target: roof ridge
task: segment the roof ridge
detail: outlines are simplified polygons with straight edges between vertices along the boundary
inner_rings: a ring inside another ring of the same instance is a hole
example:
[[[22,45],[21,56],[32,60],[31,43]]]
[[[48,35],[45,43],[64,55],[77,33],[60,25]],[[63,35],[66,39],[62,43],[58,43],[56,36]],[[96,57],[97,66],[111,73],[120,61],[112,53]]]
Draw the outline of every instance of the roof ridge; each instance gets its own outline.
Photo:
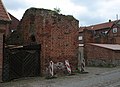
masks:
[[[101,23],[88,26],[86,27],[98,26],[96,25],[101,25],[109,23],[113,23],[117,20],[114,20],[114,21]]]
[[[4,18],[2,20],[4,20],[4,21],[11,21],[11,19],[3,3],[2,0],[0,0],[1,8],[4,8],[2,9],[3,10],[5,11],[6,16],[8,17],[8,19],[5,19]],[[1,19],[0,20],[1,20]]]

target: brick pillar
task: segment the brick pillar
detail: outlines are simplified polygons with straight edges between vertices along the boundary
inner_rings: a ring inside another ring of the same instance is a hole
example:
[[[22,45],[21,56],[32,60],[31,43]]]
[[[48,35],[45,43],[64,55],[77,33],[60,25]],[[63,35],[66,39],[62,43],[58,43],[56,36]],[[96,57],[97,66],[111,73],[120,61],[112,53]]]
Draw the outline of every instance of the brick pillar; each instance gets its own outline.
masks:
[[[92,36],[92,30],[88,30],[87,28],[85,29],[84,29],[83,33],[84,45],[84,55],[86,66],[87,64],[87,60],[88,62],[87,57],[87,52],[88,54],[87,49],[87,43],[93,43],[94,41],[93,37]]]

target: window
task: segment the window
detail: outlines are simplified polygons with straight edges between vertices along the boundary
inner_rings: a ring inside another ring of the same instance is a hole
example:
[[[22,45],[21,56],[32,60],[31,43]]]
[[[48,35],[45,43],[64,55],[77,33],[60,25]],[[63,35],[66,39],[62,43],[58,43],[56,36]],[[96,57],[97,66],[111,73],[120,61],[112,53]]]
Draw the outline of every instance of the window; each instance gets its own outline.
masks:
[[[11,30],[11,32],[14,32],[14,30]]]
[[[79,40],[83,40],[83,36],[79,36],[78,39]]]
[[[105,34],[109,33],[107,32],[109,31],[104,31]]]
[[[113,33],[117,33],[117,28],[113,28]]]
[[[108,32],[109,31],[104,31],[101,33],[106,35]]]

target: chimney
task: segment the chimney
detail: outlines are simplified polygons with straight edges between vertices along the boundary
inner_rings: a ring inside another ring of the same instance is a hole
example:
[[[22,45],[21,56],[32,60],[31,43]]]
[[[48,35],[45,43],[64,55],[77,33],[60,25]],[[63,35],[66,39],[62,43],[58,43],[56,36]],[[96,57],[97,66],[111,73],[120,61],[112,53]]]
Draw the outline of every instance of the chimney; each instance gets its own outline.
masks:
[[[116,14],[116,20],[118,20],[118,14]]]
[[[110,18],[109,21],[110,22],[111,22]]]

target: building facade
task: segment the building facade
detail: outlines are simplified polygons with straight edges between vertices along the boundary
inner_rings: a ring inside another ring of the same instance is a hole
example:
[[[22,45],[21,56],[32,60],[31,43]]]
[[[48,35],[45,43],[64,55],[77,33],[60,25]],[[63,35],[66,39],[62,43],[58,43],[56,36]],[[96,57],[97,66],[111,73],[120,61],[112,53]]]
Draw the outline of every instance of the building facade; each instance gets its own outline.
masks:
[[[91,65],[102,64],[103,66],[105,62],[106,61],[107,61],[111,60],[112,62],[111,61],[111,65],[113,61],[112,60],[116,60],[115,61],[116,62],[118,62],[113,64],[118,65],[119,61],[118,57],[115,56],[120,54],[119,51],[113,50],[114,48],[109,49],[109,51],[106,50],[108,50],[107,46],[109,47],[110,46],[114,46],[114,47],[120,44],[120,25],[119,27],[120,23],[119,20],[114,20],[116,21],[108,21],[110,22],[95,25],[86,27],[81,27],[79,32],[79,36],[82,36],[83,38],[79,44],[83,43],[84,45],[84,57],[86,61],[86,64]],[[99,44],[98,47],[95,45],[93,44]],[[109,62],[106,62],[106,64],[110,64]],[[105,60],[105,61],[101,61],[101,60]],[[113,57],[111,58],[111,55]],[[92,42],[92,46],[91,44]],[[106,45],[107,43],[108,45]],[[111,54],[115,54],[113,55]],[[112,59],[108,59],[110,58]],[[107,54],[109,55],[106,55]]]
[[[119,20],[115,22],[111,28],[108,33],[108,43],[115,44],[120,44],[120,20]]]
[[[0,33],[3,33],[7,36],[9,33],[9,27],[11,20],[11,19],[3,4],[1,0],[0,1]]]
[[[0,0],[0,79],[1,81],[2,73],[2,69],[3,65],[2,67],[3,61],[3,35],[6,35],[6,37],[9,33],[9,27],[11,20],[11,19],[4,6],[2,2],[2,0]]]
[[[109,22],[98,24],[84,27],[80,27],[79,30],[79,37],[80,37],[84,38],[82,39],[79,40],[80,44],[83,43],[81,44],[87,43],[83,40],[85,40],[85,38],[89,38],[89,35],[86,34],[91,34],[91,37],[93,39],[92,42],[90,38],[90,41],[89,42],[101,43],[105,43],[108,42],[104,40],[106,39],[104,38],[107,34],[110,29],[111,29],[113,25],[116,21],[110,21],[109,19]],[[88,33],[87,31],[88,29]]]

